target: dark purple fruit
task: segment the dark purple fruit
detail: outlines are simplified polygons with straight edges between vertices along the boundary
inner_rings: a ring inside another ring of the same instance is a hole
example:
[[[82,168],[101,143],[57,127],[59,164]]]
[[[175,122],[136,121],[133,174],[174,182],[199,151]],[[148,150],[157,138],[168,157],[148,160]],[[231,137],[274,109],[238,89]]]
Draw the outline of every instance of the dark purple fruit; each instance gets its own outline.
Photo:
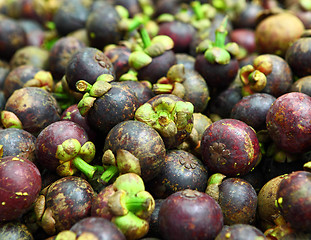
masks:
[[[231,118],[240,120],[244,122],[255,129],[256,131],[261,130],[266,128],[266,115],[271,105],[276,99],[275,97],[269,94],[263,93],[255,93],[248,96],[243,97],[240,101],[236,103],[232,109],[231,114]]]
[[[141,176],[144,181],[148,181],[154,178],[160,171],[162,165],[163,165],[166,153],[165,145],[161,137],[158,132],[151,127],[146,124],[139,121],[130,120],[121,122],[112,128],[109,132],[106,138],[105,142],[104,151],[105,151],[110,149],[115,155],[119,149],[123,149],[128,151],[136,157],[139,161],[141,172]]]
[[[73,138],[78,140],[80,142],[81,146],[89,140],[88,136],[85,129],[76,123],[72,121],[65,120],[61,120],[53,123],[49,125],[41,131],[36,140],[36,150],[37,160],[40,165],[45,168],[51,171],[56,171],[56,169],[60,164],[59,160],[56,156],[56,152],[58,145],[62,144],[65,140]]]
[[[27,158],[23,158],[14,156],[8,156],[0,159],[0,194],[1,198],[0,213],[0,221],[10,221],[19,219],[21,216],[29,210],[35,201],[38,196],[41,189],[41,175],[38,169],[34,163],[30,162]]]
[[[48,68],[49,70],[52,74],[55,79],[60,79],[65,75],[66,71],[66,67],[73,54],[77,52],[79,50],[85,47],[85,44],[80,40],[74,37],[66,36],[68,37],[62,37],[56,41],[52,47],[49,52],[48,64]]]
[[[98,217],[86,217],[75,223],[70,229],[70,231],[75,233],[77,238],[81,236],[83,238],[84,235],[88,235],[93,237],[97,239],[98,240],[124,240],[126,239],[122,232],[110,221],[104,218]]]
[[[165,198],[175,192],[187,189],[191,189],[203,192],[205,191],[207,184],[208,174],[207,170],[199,159],[192,154],[186,151],[182,150],[171,150],[168,151],[163,165],[159,174],[150,182],[150,186],[148,188],[152,195],[156,198]]]
[[[35,211],[37,220],[43,229],[47,234],[52,235],[64,230],[68,230],[76,223],[82,219],[90,216],[92,200],[95,194],[95,193],[90,184],[85,179],[74,176],[70,176],[68,177],[64,177],[57,180],[47,187],[44,192],[42,192],[35,204]]]
[[[55,12],[53,16],[53,22],[55,23],[55,27],[57,31],[57,32],[60,36],[64,36],[76,30],[84,28],[87,20],[88,19],[89,11],[88,6],[85,5],[83,1],[79,0],[72,0],[70,1],[64,1],[61,6]]]
[[[298,39],[287,49],[285,58],[292,70],[294,74],[298,77],[303,77],[307,76],[311,74],[311,68],[307,63],[308,60],[311,54],[311,39],[308,37],[303,37]]]
[[[210,99],[210,96],[209,89],[204,79],[197,71],[185,69],[185,76],[184,74],[185,79],[182,83],[185,89],[185,94],[183,98],[186,101],[191,102],[194,106],[194,112],[198,113],[203,112],[206,108]]]
[[[61,120],[66,120],[74,122],[78,124],[85,129],[90,140],[96,140],[96,135],[97,135],[96,131],[92,128],[90,126],[86,119],[86,118],[81,115],[79,110],[77,104],[73,104],[63,111],[61,116]]]
[[[203,163],[213,172],[218,172],[228,176],[243,176],[252,170],[252,169],[260,159],[261,155],[259,144],[255,131],[245,123],[239,120],[233,119],[223,119],[215,122],[208,127],[203,134],[201,143],[202,157]]]
[[[152,90],[148,85],[143,82],[139,81],[134,81],[128,80],[130,81],[121,81],[120,84],[126,85],[136,96],[138,100],[140,105],[144,104],[145,103],[150,99],[155,96],[154,92]]]
[[[0,224],[0,239],[25,240],[34,240],[34,238],[30,230],[25,224],[17,221],[12,221],[8,222]]]
[[[52,90],[52,89],[54,85],[53,79],[50,73],[38,67],[31,65],[21,65],[11,70],[6,77],[3,86],[4,93],[6,98],[9,98],[15,90],[28,86],[28,87],[32,86],[41,87],[47,87],[48,90]],[[37,82],[35,84],[35,78]]]
[[[160,23],[159,25],[159,29],[158,34],[161,35],[166,35],[170,37],[174,42],[174,46],[172,50],[176,53],[188,53],[190,49],[190,45],[192,42],[196,33],[196,29],[189,23],[184,22],[177,20],[172,21]]]
[[[222,118],[230,118],[231,111],[235,104],[241,100],[243,96],[242,97],[241,89],[236,87],[228,87],[228,88],[222,91],[218,94],[216,96],[212,97],[208,104],[208,108],[210,112],[218,115]]]
[[[231,59],[228,64],[223,64],[211,63],[205,59],[205,58],[204,54],[199,54],[196,56],[195,69],[195,70],[199,72],[203,77],[210,88],[216,88],[222,90],[226,89],[233,81],[237,74],[239,69],[239,65],[237,59],[235,58]]]
[[[149,221],[149,230],[147,236],[155,237],[159,237],[161,236],[159,226],[159,212],[163,202],[166,199],[155,199],[155,206],[154,210],[151,215]]]
[[[60,118],[60,109],[56,100],[49,92],[41,88],[37,87],[25,87],[14,91],[13,93],[7,100],[4,111],[2,111],[1,118],[2,123],[6,128],[14,126],[21,128],[31,133],[36,136],[40,133],[41,130],[50,124],[59,120]]]
[[[138,99],[135,94],[131,91],[129,87],[119,82],[111,82],[111,89],[100,97],[99,97],[94,101],[93,105],[85,115],[87,120],[91,127],[97,130],[105,136],[115,125],[123,121],[130,120],[134,118],[135,111],[138,109],[140,103]]]
[[[119,80],[120,76],[126,73],[130,68],[128,60],[131,53],[131,51],[128,47],[124,46],[115,46],[111,48],[109,48],[104,50],[104,54],[110,59],[114,67],[116,75],[116,80]]]
[[[26,36],[24,29],[20,26],[16,20],[11,18],[2,16],[1,18],[0,25],[0,43],[1,41],[0,48],[0,52],[1,58],[9,60],[13,55],[16,51],[22,47],[26,46],[27,41]]]
[[[230,41],[235,42],[240,46],[247,50],[247,53],[250,54],[256,51],[255,32],[254,30],[247,28],[236,28],[238,29],[233,29],[233,30],[229,32]]]
[[[267,114],[266,119],[267,128],[269,135],[280,149],[286,152],[293,153],[301,153],[307,151],[311,149],[311,137],[310,133],[311,131],[311,97],[303,93],[296,92],[292,92],[283,95],[277,98],[271,106]]]
[[[289,65],[283,58],[278,56],[274,54],[264,54],[256,57],[251,65],[247,65],[241,68],[240,73],[240,78],[244,86],[244,90],[243,88],[245,94],[252,94],[256,92],[261,92],[270,94],[274,96],[274,97],[278,97],[283,94],[288,93],[289,89],[293,82],[293,77],[291,69]]]
[[[220,233],[219,233],[215,239],[216,240],[248,240],[259,239],[263,240],[267,239],[263,232],[254,226],[253,225],[245,224],[237,224],[229,226],[224,226]]]
[[[162,54],[158,56],[152,58],[152,62],[146,66],[139,69],[138,74],[137,76],[139,80],[146,80],[151,82],[152,83],[156,83],[157,80],[166,75],[170,67],[176,64],[176,58],[175,53],[171,50],[167,50]]]
[[[252,185],[245,180],[238,178],[227,178],[220,183],[218,187],[218,193],[217,200],[222,210],[224,218],[224,225],[245,224],[254,224],[256,212],[257,204],[257,194],[255,190]]]
[[[90,46],[95,48],[102,49],[107,45],[112,44],[117,44],[123,37],[123,33],[119,29],[118,25],[121,19],[119,14],[113,5],[104,2],[100,7],[91,11],[88,16],[85,27],[87,32],[87,34],[90,44]]]
[[[18,21],[19,25],[23,28],[26,35],[27,42],[26,45],[29,46],[40,46],[43,44],[45,35],[44,29],[42,25],[38,22],[34,20],[30,19],[19,19]]]
[[[213,240],[221,230],[223,226],[223,215],[219,204],[210,196],[202,192],[188,189],[174,193],[165,199],[162,204],[159,213],[159,223],[161,236],[164,240],[168,240],[182,239],[186,240],[191,239],[208,239]]]
[[[22,129],[12,128],[7,128],[5,129],[1,129],[0,132],[0,145],[2,148],[2,155],[1,157],[11,156],[15,156],[19,157],[26,158],[30,161],[35,163],[36,161],[35,148],[36,137],[30,133]]]
[[[283,217],[290,225],[295,230],[304,232],[311,233],[311,173],[306,171],[296,171],[286,175],[279,185],[277,192],[277,203]]]
[[[79,50],[73,54],[67,64],[66,69],[66,80],[70,89],[77,92],[76,86],[76,82],[82,79],[91,84],[94,84],[97,79],[99,75],[106,74],[115,75],[115,71],[113,65],[110,60],[103,52],[98,49],[90,47],[86,47]]]

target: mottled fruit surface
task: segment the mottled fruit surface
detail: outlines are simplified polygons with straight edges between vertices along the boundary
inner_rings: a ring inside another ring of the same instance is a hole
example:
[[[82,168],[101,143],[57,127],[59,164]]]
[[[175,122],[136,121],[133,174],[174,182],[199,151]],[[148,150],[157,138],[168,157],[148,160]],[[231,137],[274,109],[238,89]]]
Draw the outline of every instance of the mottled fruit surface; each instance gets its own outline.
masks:
[[[204,131],[201,142],[202,158],[203,163],[212,171],[221,173],[227,176],[235,176],[244,175],[252,170],[261,156],[259,144],[255,131],[248,125],[240,120],[232,119],[223,119],[217,121],[212,124]]]
[[[279,185],[279,188],[277,192],[277,203],[282,215],[286,221],[290,223],[291,227],[297,230],[306,232],[311,233],[311,173],[306,171],[295,171],[284,177],[284,178]]]
[[[292,92],[283,95],[276,99],[272,105],[267,113],[266,120],[267,129],[270,136],[278,147],[283,150],[287,152],[294,153],[301,153],[311,149],[311,97],[305,94],[297,92]]]

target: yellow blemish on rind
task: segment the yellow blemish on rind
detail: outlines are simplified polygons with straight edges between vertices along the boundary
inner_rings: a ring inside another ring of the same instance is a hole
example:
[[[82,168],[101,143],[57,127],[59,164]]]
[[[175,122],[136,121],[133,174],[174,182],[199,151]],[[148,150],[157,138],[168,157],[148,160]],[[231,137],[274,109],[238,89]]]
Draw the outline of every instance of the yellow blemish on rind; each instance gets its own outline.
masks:
[[[6,203],[7,202],[3,202],[0,204],[4,206]]]
[[[28,193],[26,192],[16,192],[15,194],[19,196],[28,196]]]

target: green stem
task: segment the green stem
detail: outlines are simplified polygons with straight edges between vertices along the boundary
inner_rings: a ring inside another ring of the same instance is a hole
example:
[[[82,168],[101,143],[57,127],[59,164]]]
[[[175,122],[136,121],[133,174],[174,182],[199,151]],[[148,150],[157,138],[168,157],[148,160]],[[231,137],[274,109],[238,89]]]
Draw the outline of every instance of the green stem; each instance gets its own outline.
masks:
[[[198,1],[193,1],[191,4],[192,9],[194,12],[197,19],[198,20],[200,20],[204,18],[204,14],[201,7],[201,3]]]
[[[143,22],[144,22],[142,17],[140,16],[134,16],[134,17],[130,23],[128,27],[128,32],[131,32],[138,28]]]
[[[227,15],[223,20],[221,24],[217,30],[216,28],[215,35],[215,40],[214,45],[215,47],[224,48],[225,46],[225,42],[227,34],[227,30],[226,30],[228,18]]]
[[[119,173],[119,170],[117,166],[112,166],[112,165],[108,167],[103,173],[100,177],[101,180],[105,183],[107,183]]]
[[[93,178],[96,171],[104,171],[104,168],[101,166],[93,166],[84,161],[83,159],[79,157],[75,157],[73,160],[73,163],[75,167],[85,175],[89,179]]]
[[[144,210],[148,209],[148,208],[150,204],[150,199],[145,197],[129,196],[131,197],[127,197],[125,201],[126,203],[126,208],[130,211],[135,213],[136,212],[141,211],[139,210]]]
[[[144,48],[146,48],[151,45],[151,40],[149,35],[145,27],[143,26],[140,30],[140,35],[144,45]]]

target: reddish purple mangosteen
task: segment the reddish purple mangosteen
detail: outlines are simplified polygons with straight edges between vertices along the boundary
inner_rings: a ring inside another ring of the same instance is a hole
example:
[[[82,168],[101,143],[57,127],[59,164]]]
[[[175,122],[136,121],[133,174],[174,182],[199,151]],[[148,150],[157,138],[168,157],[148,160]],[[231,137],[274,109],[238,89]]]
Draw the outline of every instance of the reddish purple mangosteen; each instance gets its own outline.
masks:
[[[13,156],[7,156],[0,159],[0,196],[1,201],[0,208],[0,222],[7,221],[17,220],[18,219],[31,208],[32,204],[34,203],[40,192],[42,183],[41,179],[41,175],[38,169],[35,164],[30,161],[26,158],[19,157]]]
[[[217,121],[212,124],[204,131],[201,142],[202,156],[203,163],[213,172],[218,172],[228,176],[243,176],[252,170],[261,157],[260,146],[255,131],[248,125],[240,120],[232,119],[223,119]]]
[[[286,152],[293,153],[302,153],[311,149],[311,97],[303,93],[296,92],[292,92],[283,95],[277,98],[273,103],[267,113],[266,120],[267,129],[270,136],[278,147]]]
[[[210,240],[214,239],[221,230],[223,226],[223,215],[219,205],[212,197],[205,193],[194,190],[186,189],[172,194],[165,199],[162,203],[159,212],[159,226],[161,234],[164,240],[168,239],[172,240],[179,239],[187,240],[204,239]]]
[[[60,160],[56,155],[59,144],[60,146],[65,140],[72,139],[77,139],[81,146],[85,144],[89,139],[86,130],[78,124],[72,121],[65,120],[61,120],[49,125],[41,131],[36,140],[36,150],[37,160],[40,165],[45,168],[51,171],[56,171],[57,167],[61,165]]]

